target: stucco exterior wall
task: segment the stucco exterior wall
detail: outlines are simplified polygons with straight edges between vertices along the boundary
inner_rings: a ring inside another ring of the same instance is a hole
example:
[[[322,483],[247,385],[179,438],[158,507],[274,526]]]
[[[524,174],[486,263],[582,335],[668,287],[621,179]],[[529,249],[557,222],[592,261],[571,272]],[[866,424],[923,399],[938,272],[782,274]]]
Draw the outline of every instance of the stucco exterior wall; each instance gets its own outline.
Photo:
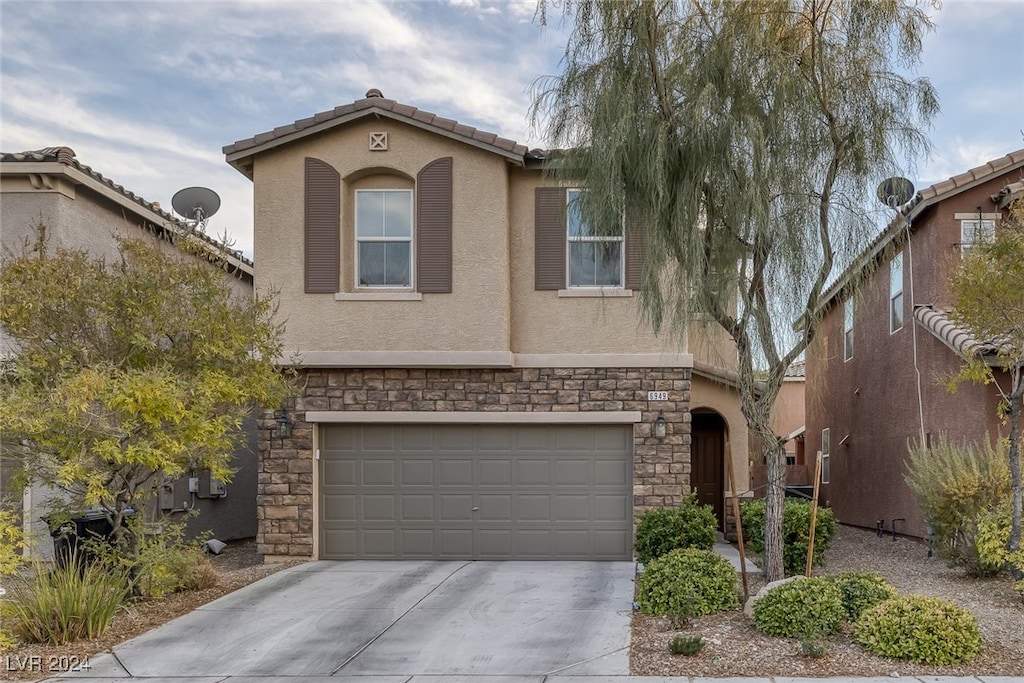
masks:
[[[976,212],[979,204],[985,213],[996,211],[988,197],[1009,181],[1003,176],[930,207],[917,219],[910,246],[904,246],[904,326],[890,334],[889,319],[889,260],[885,260],[854,297],[854,358],[844,361],[842,301],[836,302],[820,323],[816,339],[808,351],[807,422],[807,454],[821,449],[823,427],[831,429],[830,483],[822,486],[822,496],[833,508],[840,522],[874,529],[877,520],[884,520],[887,532],[897,517],[897,531],[925,537],[928,524],[904,480],[909,442],[934,441],[943,433],[960,442],[980,442],[1006,431],[995,416],[998,397],[994,387],[964,384],[953,394],[946,389],[947,379],[961,367],[960,357],[913,320],[914,297],[918,305],[932,304],[947,310],[952,303],[948,280],[960,257],[960,221],[955,214]]]
[[[261,154],[255,159],[254,174],[256,283],[260,290],[272,288],[279,290],[282,317],[286,320],[285,354],[304,351],[509,351],[509,290],[507,162],[500,157],[386,118],[356,123]],[[355,183],[365,190],[369,173],[408,188],[418,172],[431,161],[453,156],[452,256],[453,290],[450,294],[422,294],[422,300],[337,301],[332,294],[304,293],[304,158],[313,157],[332,165],[342,177],[341,273],[338,292],[354,290],[352,192]],[[368,142],[371,132],[387,132],[389,150],[370,152]]]
[[[527,354],[582,353],[686,353],[685,342],[666,335],[656,336],[650,325],[641,320],[638,293],[634,291],[631,296],[600,296],[582,297],[561,295],[556,291],[535,291],[535,191],[537,187],[552,184],[538,169],[514,169],[511,173],[511,202],[512,348],[513,352]]]

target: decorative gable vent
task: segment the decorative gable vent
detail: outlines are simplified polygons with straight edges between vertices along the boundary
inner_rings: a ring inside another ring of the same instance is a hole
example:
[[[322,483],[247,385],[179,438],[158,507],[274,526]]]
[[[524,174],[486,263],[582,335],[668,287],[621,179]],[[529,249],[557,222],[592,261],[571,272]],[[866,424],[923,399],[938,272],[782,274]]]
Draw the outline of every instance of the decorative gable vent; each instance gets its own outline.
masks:
[[[371,132],[369,135],[369,151],[388,151],[388,136],[387,132]]]

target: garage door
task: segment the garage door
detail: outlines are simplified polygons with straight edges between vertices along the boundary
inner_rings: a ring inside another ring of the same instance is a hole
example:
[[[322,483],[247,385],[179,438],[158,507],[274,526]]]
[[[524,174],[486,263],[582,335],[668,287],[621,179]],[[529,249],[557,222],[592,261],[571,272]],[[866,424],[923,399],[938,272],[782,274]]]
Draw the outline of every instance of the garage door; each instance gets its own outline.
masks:
[[[554,559],[629,560],[632,554],[632,427],[595,425],[448,425],[324,425],[320,433],[320,557],[327,559]]]

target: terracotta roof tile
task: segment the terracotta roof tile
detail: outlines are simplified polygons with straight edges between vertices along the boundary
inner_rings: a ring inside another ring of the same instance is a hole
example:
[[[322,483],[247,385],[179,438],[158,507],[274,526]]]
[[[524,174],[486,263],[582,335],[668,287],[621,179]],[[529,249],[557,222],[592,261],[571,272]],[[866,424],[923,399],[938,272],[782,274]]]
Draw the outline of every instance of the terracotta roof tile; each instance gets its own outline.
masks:
[[[208,244],[219,252],[227,252],[251,268],[254,264],[239,251],[226,246],[220,242],[200,232],[196,231],[188,224],[177,217],[162,209],[158,203],[151,202],[109,179],[78,160],[73,149],[64,146],[13,153],[0,153],[0,162],[7,163],[34,162],[56,162],[77,169],[94,180],[137,204],[141,207],[158,215],[184,232],[190,233]]]
[[[980,341],[964,328],[958,326],[950,317],[948,312],[928,306],[917,306],[914,312],[915,321],[951,349],[963,357],[987,357],[995,355],[1002,349],[1001,345]]]

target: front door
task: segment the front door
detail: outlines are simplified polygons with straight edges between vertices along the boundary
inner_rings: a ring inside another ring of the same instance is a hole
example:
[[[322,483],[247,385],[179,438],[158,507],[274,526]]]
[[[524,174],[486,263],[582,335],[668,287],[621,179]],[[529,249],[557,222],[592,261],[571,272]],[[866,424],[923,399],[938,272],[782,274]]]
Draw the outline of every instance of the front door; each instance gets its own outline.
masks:
[[[719,529],[724,529],[724,504],[723,500],[724,464],[724,421],[716,414],[694,414],[692,423],[691,472],[691,485],[696,491],[698,502],[705,505],[711,505],[718,521]]]

